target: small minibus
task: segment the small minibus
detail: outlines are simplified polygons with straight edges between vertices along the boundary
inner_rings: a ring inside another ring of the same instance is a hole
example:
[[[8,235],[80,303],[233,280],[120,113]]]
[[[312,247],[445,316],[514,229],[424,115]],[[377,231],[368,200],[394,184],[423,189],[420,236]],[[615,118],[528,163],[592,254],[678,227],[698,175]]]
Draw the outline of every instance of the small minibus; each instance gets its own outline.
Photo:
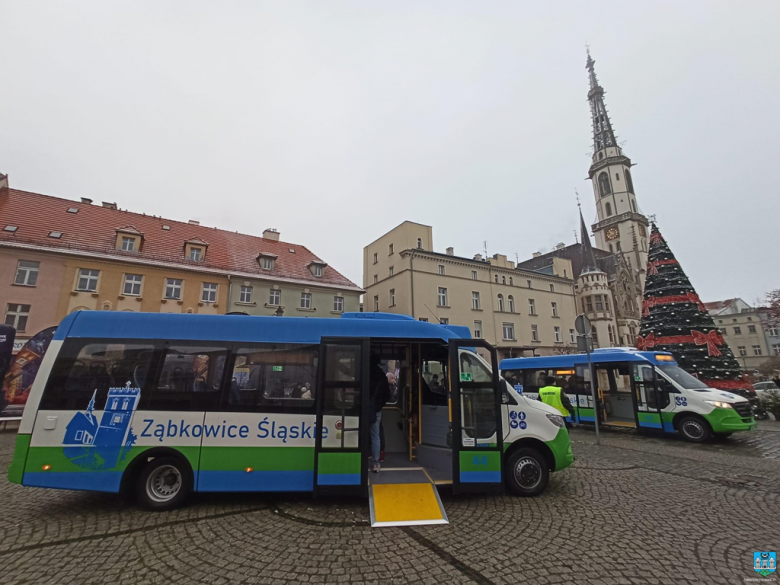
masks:
[[[598,411],[599,425],[661,431],[665,433],[679,433],[688,441],[703,442],[714,436],[726,437],[735,432],[752,430],[755,426],[751,405],[747,399],[731,392],[710,387],[680,368],[671,353],[639,351],[629,348],[602,348],[591,353],[592,370],[595,381],[596,408],[591,393],[591,372],[586,354],[576,354],[540,357],[502,359],[500,366],[501,373],[510,385],[527,397],[535,399],[547,376],[552,376],[570,399],[573,411],[566,421],[574,423],[592,424]]]
[[[568,467],[574,460],[562,415],[549,406],[523,397],[499,377],[496,350],[483,340],[471,339],[467,328],[421,322],[399,314],[347,313],[338,318],[310,318],[80,311],[67,316],[58,327],[33,384],[21,422],[8,479],[25,486],[132,493],[148,509],[163,510],[179,506],[191,492],[301,492],[370,496],[371,485],[426,481],[432,488],[448,484],[454,493],[506,491],[531,497],[544,491],[551,473]],[[384,461],[378,474],[371,473],[369,427],[377,367],[392,383],[388,402],[381,412]],[[406,493],[384,489],[382,493]]]

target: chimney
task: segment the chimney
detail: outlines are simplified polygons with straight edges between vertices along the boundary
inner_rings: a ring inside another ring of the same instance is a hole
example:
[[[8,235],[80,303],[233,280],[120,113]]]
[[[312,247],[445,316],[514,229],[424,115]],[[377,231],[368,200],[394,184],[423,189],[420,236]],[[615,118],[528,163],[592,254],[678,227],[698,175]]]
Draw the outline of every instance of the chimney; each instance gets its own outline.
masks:
[[[481,254],[477,254],[475,255],[474,255],[473,259],[477,261],[482,261],[482,256]]]
[[[447,248],[446,249],[446,253],[447,255],[454,256],[454,249],[453,247],[449,247]]]
[[[102,207],[115,210],[117,209],[117,203],[105,202],[106,201],[102,202]]]
[[[8,176],[5,174],[0,173],[0,188],[7,188],[9,187]]]
[[[537,252],[539,251],[532,253],[532,257],[535,258],[540,257],[542,255],[541,252]]]
[[[279,241],[280,235],[278,231],[274,228],[269,228],[264,230],[262,234],[262,238],[274,241]]]
[[[189,221],[188,219],[188,223],[192,225],[196,225],[199,226],[200,224],[201,223],[197,220],[190,219]]]
[[[81,198],[81,203],[89,205],[91,205],[93,201],[92,199],[84,197]]]
[[[555,250],[560,250],[566,247],[565,246],[565,245],[562,241],[555,246]]]

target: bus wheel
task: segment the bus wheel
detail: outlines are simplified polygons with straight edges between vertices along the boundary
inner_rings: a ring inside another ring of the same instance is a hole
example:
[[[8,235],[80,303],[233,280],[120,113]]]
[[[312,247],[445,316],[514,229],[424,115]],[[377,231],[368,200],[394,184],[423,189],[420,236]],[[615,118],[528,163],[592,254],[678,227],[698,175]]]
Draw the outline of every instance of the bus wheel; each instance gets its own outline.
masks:
[[[540,494],[547,486],[549,479],[549,468],[546,460],[540,452],[532,448],[521,448],[512,454],[507,463],[506,475],[508,488],[511,493],[525,497],[531,497]]]
[[[679,429],[684,438],[692,442],[702,443],[708,441],[711,437],[712,434],[708,424],[705,421],[698,417],[690,416],[686,416],[679,422]]]
[[[159,457],[154,459],[145,466],[139,475],[136,486],[136,496],[139,503],[144,507],[150,510],[157,511],[171,510],[181,505],[187,498],[191,489],[190,471],[182,461],[174,457]]]

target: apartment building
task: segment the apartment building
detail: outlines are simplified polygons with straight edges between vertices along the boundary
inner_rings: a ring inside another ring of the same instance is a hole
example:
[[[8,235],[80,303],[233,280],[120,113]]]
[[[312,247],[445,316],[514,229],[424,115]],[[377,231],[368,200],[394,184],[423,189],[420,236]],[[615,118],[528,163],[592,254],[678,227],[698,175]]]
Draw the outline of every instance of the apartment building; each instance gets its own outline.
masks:
[[[419,320],[470,327],[473,337],[483,338],[498,348],[501,358],[571,352],[576,345],[574,326],[576,315],[574,284],[571,278],[530,270],[519,269],[504,255],[496,254],[489,258],[456,256],[452,247],[443,253],[434,251],[432,227],[409,221],[405,221],[364,248],[364,310],[408,314]],[[560,273],[572,274],[570,260],[560,259]]]
[[[766,361],[773,353],[768,338],[770,332],[764,328],[762,316],[760,310],[749,305],[740,298],[735,298],[722,301],[709,302],[704,304],[740,364],[747,372],[751,372]]]

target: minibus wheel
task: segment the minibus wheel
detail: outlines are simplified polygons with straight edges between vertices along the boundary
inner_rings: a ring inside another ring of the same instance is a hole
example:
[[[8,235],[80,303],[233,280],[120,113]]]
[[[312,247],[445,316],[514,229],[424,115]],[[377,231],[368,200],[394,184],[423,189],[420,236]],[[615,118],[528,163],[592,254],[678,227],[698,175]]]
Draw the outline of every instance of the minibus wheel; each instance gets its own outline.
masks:
[[[137,479],[136,486],[136,498],[140,505],[150,510],[157,511],[171,510],[180,506],[186,499],[191,491],[192,479],[188,466],[176,457],[156,457],[143,468]]]
[[[686,416],[680,420],[678,427],[679,430],[685,439],[692,442],[701,443],[708,441],[712,435],[711,429],[706,421],[696,416]]]
[[[506,474],[506,480],[509,491],[514,494],[525,497],[531,497],[540,494],[546,487],[549,481],[549,467],[545,458],[538,450],[531,448],[521,448],[514,452],[507,461]]]

